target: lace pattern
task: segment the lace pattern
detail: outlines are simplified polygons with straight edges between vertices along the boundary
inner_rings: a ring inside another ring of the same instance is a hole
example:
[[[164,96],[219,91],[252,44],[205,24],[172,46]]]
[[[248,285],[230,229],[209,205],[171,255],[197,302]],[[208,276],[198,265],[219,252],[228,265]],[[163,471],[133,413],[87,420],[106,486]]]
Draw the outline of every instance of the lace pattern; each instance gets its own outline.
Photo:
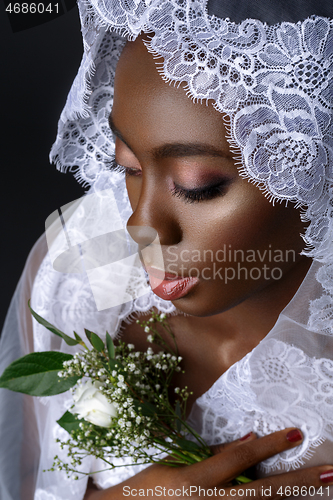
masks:
[[[332,397],[333,393],[333,362],[327,358],[315,359],[308,356],[299,348],[273,338],[266,338],[255,349],[239,362],[232,366],[195,404],[190,417],[190,422],[210,445],[236,440],[252,430],[260,436],[290,427],[297,426],[303,431],[305,438],[300,446],[274,456],[260,464],[260,468],[266,473],[276,470],[287,470],[294,469],[304,464],[311,455],[315,447],[319,446],[327,438],[331,439],[333,427]],[[318,405],[322,411],[318,413]]]

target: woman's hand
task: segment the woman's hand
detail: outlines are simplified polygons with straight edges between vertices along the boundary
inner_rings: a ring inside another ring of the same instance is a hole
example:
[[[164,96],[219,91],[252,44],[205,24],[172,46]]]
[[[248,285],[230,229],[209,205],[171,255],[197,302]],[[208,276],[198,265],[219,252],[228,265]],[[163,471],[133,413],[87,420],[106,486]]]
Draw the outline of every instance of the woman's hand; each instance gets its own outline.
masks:
[[[204,497],[217,498],[229,497],[233,500],[248,497],[261,500],[280,499],[290,496],[307,496],[308,488],[326,487],[333,482],[333,465],[326,465],[297,470],[256,480],[249,483],[236,486],[232,486],[232,481],[247,469],[274,455],[299,445],[303,439],[301,432],[297,429],[287,429],[259,438],[253,433],[229,444],[211,447],[215,455],[197,464],[176,468],[155,464],[120,484],[105,490],[88,489],[84,500],[114,500],[138,498],[138,497],[184,499],[199,500]]]

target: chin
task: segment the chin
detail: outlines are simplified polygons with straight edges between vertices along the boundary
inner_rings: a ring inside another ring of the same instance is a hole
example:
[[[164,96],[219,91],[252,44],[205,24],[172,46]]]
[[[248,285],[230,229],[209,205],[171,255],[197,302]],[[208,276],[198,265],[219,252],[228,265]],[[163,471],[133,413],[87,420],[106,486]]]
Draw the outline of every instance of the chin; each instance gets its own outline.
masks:
[[[208,317],[216,315],[226,311],[234,306],[236,304],[224,304],[224,300],[219,301],[219,304],[217,304],[212,301],[207,300],[207,295],[204,300],[202,299],[196,290],[184,297],[177,300],[172,301],[173,305],[182,313],[188,315],[196,317]]]

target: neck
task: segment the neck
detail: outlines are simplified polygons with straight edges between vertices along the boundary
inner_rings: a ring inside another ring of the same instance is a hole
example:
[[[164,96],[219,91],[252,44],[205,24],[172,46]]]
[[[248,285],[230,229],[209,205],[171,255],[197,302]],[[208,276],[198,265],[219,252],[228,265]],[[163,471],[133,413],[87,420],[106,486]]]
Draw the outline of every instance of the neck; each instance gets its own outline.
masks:
[[[305,277],[311,265],[312,260],[306,257],[302,256],[296,265],[286,272],[280,280],[272,283],[231,309],[215,316],[209,318],[212,326],[218,323],[227,324],[232,331],[232,335],[248,335],[252,333],[262,340],[273,327],[277,320],[279,315],[291,300],[297,291]]]

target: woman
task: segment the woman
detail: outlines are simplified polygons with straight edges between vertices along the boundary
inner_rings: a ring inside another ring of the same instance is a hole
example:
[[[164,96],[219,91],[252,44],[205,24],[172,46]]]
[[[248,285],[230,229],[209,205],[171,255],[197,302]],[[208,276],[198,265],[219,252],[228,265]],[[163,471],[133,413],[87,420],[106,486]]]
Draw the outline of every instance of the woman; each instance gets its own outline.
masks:
[[[321,314],[324,305],[328,312],[331,304],[330,251],[330,198],[331,174],[330,111],[332,91],[329,82],[333,24],[325,17],[315,17],[300,23],[276,24],[274,28],[255,20],[238,24],[207,15],[204,3],[174,2],[135,3],[110,7],[81,5],[81,12],[87,53],[60,122],[60,132],[52,154],[60,166],[79,166],[77,177],[93,184],[94,191],[113,187],[118,212],[123,220],[129,217],[128,230],[138,245],[155,294],[141,295],[132,290],[133,300],[98,313],[88,289],[95,279],[89,268],[88,279],[71,275],[57,275],[48,259],[44,260],[33,283],[32,306],[68,333],[79,323],[101,333],[113,323],[114,335],[130,314],[155,308],[175,314],[170,319],[184,363],[185,375],[178,381],[194,391],[190,419],[210,445],[233,442],[224,448],[217,448],[215,457],[191,467],[172,469],[159,466],[95,475],[94,480],[103,491],[98,491],[82,482],[62,482],[57,473],[38,474],[34,498],[122,498],[159,485],[171,489],[194,486],[210,490],[222,487],[227,494],[230,480],[248,467],[261,462],[258,474],[271,476],[253,483],[257,496],[288,496],[287,486],[315,488],[332,483],[331,446],[331,327],[329,315]],[[55,421],[68,403],[64,396],[34,403],[37,422],[43,467],[57,451],[50,442],[50,435],[59,435]],[[102,191],[93,207],[77,210],[67,223],[74,233],[80,219],[91,237],[110,203]],[[123,339],[145,349],[145,338],[133,322],[123,328]],[[85,117],[74,119],[83,107],[83,95],[87,88],[85,76],[92,60],[96,63]],[[36,349],[65,349],[56,340],[45,339],[41,330],[35,327],[34,342]],[[124,39],[101,28],[103,22],[136,38],[142,28],[148,33],[125,45]],[[164,263],[154,260],[156,253],[144,254],[155,238],[157,232]],[[116,140],[115,162],[108,159],[112,148],[110,133],[106,127],[108,118]],[[114,170],[124,170],[132,214],[124,194],[123,176]],[[309,256],[316,260],[309,271],[311,259],[301,253],[304,243],[299,233],[304,234]],[[164,84],[156,68],[168,79],[182,84],[177,88]],[[207,100],[207,106],[190,101],[185,91],[194,98]],[[113,108],[111,84],[116,64]],[[290,200],[287,207],[271,200]],[[61,253],[58,246],[54,254],[53,264]],[[101,464],[86,463],[94,471]],[[111,174],[102,166],[107,160]],[[108,230],[118,230],[117,221]]]

